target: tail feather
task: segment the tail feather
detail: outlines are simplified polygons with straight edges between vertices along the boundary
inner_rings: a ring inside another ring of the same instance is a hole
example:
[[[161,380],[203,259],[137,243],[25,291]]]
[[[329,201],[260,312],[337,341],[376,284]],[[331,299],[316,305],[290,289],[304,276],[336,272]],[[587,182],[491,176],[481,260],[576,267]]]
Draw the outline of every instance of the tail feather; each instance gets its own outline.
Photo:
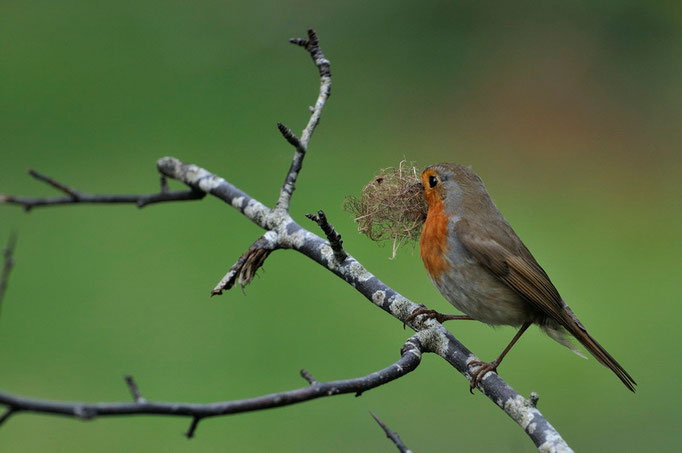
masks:
[[[569,335],[567,330],[559,323],[552,319],[547,319],[540,326],[543,331],[550,337],[567,348],[572,352],[583,359],[587,359],[587,357],[575,346],[571,336]]]
[[[562,321],[563,326],[602,364],[613,371],[628,389],[635,393],[635,388],[636,382],[614,358],[591,336],[570,309],[566,307]]]

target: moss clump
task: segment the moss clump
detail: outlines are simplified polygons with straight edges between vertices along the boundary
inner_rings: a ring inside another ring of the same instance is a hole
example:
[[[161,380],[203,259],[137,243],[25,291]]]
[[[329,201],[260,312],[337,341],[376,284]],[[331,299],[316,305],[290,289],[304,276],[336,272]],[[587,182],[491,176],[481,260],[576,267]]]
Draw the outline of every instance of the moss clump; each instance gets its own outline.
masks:
[[[419,239],[422,226],[426,218],[427,207],[420,178],[421,171],[411,163],[402,160],[398,167],[392,167],[381,169],[363,189],[360,197],[350,196],[346,197],[344,204],[344,209],[353,214],[360,233],[367,235],[370,239],[377,242],[392,241],[393,255],[394,259],[398,248],[406,244],[415,242]]]

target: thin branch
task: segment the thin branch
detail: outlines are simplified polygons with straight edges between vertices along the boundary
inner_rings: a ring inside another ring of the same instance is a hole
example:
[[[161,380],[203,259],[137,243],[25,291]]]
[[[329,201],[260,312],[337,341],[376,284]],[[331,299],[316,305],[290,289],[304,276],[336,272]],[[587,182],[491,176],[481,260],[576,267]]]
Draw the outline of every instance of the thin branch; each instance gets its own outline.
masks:
[[[278,129],[284,138],[298,151],[304,154],[306,150],[303,146],[300,140],[288,127],[281,123],[277,123]]]
[[[18,411],[11,407],[8,407],[0,416],[0,426],[1,426],[13,415]]]
[[[14,265],[14,261],[13,256],[17,241],[17,235],[15,231],[11,232],[5,249],[3,253],[3,266],[2,271],[0,274],[0,310],[1,312],[3,299],[8,286],[10,273]]]
[[[136,403],[143,403],[147,400],[142,396],[138,386],[133,377],[129,375],[125,375],[124,379],[133,398]]]
[[[320,89],[315,105],[311,109],[311,116],[299,140],[284,124],[278,123],[278,128],[285,138],[296,150],[295,154],[281,190],[275,208],[288,212],[291,197],[295,189],[295,184],[299,173],[302,167],[303,160],[310,140],[320,120],[324,106],[331,93],[331,78],[330,63],[324,55],[320,47],[318,38],[314,30],[308,29],[308,39],[296,38],[289,39],[291,43],[301,46],[309,53],[320,74]]]
[[[300,374],[309,384],[313,385],[317,384],[317,382],[314,378],[309,372],[304,369],[303,368],[300,372]]]
[[[29,170],[29,174],[40,181],[44,182],[66,194],[65,196],[51,197],[31,197],[0,194],[0,204],[13,204],[22,206],[27,212],[37,207],[41,207],[72,204],[134,204],[141,208],[151,204],[172,201],[185,201],[202,199],[206,192],[194,190],[168,191],[162,179],[161,192],[149,194],[91,194],[80,192],[34,170]]]
[[[302,135],[303,139],[299,139],[288,127],[281,123],[276,124],[282,136],[295,148],[295,153],[289,170],[285,178],[275,209],[288,212],[291,198],[295,188],[295,184],[303,162],[309,141],[319,122],[324,106],[331,92],[331,80],[330,63],[324,56],[319,46],[319,41],[314,30],[310,29],[308,33],[308,39],[291,39],[290,41],[305,48],[311,56],[320,74],[320,89],[315,106],[311,110],[311,115]],[[211,292],[211,296],[222,294],[222,290],[228,290],[238,281],[242,289],[251,282],[256,271],[260,268],[270,252],[277,247],[278,237],[271,232],[267,232],[275,236],[269,239],[264,236],[255,242],[237,261]],[[337,241],[331,243],[336,245],[335,252],[339,258],[345,254],[341,248],[340,235]]]
[[[48,184],[58,190],[65,193],[75,199],[77,199],[81,196],[79,192],[59,182],[52,178],[42,174],[29,168],[28,172],[31,176],[39,180]]]
[[[185,432],[185,436],[189,439],[193,438],[199,423],[200,422],[202,418],[197,416],[193,417],[189,427],[186,433]]]
[[[343,242],[340,234],[335,231],[334,227],[330,225],[323,210],[319,210],[317,215],[311,214],[306,214],[305,216],[318,224],[325,234],[333,251],[335,257],[340,265],[348,256],[343,247]]]
[[[139,414],[192,417],[193,421],[186,435],[191,438],[199,421],[205,418],[267,409],[295,404],[319,398],[342,394],[359,393],[372,389],[397,379],[415,370],[421,361],[421,339],[424,333],[418,333],[406,341],[401,351],[401,358],[387,367],[362,377],[326,382],[313,381],[307,386],[299,389],[245,399],[204,404],[149,401],[135,397],[136,401],[132,403],[128,402],[94,403],[49,401],[19,396],[0,391],[0,404],[8,407],[0,420],[4,421],[16,412],[30,412],[65,416],[84,420],[107,416],[141,415]],[[129,389],[131,384],[127,381]]]
[[[167,178],[165,176],[161,176],[160,179],[160,192],[163,193],[168,193],[170,190],[168,184]]]
[[[401,453],[413,453],[409,449],[403,442],[400,438],[398,434],[394,432],[381,420],[372,412],[369,412],[374,419],[379,425],[385,433],[387,438],[389,438],[396,446]]]

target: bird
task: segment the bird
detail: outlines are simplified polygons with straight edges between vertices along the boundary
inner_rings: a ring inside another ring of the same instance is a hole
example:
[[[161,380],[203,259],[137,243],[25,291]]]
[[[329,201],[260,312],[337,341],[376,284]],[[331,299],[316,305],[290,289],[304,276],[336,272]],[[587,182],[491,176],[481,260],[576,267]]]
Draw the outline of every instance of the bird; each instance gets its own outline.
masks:
[[[528,328],[535,323],[550,337],[580,355],[570,342],[569,334],[576,338],[598,361],[613,371],[626,387],[634,393],[636,382],[625,370],[591,335],[562,298],[546,273],[495,205],[480,177],[469,167],[454,163],[441,163],[424,168],[420,178],[428,210],[420,238],[420,255],[429,277],[445,299],[466,315],[446,315],[424,307],[414,310],[405,322],[422,315],[443,322],[449,320],[476,320],[493,326],[506,325],[517,327],[518,331],[504,351],[493,362],[471,361],[468,366],[475,368],[471,372],[470,391],[476,388],[489,371],[496,371],[505,356]]]

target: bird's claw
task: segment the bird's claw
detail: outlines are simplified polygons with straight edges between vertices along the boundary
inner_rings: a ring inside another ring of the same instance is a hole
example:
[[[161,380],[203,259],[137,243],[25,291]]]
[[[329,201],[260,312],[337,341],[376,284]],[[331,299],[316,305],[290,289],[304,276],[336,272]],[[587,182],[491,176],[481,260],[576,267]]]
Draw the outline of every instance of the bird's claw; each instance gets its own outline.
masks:
[[[413,312],[404,320],[403,325],[404,329],[407,323],[408,323],[417,317],[422,315],[426,317],[425,319],[433,319],[437,320],[441,324],[449,320],[470,320],[474,319],[467,315],[454,315],[444,314],[428,308],[423,306],[417,309]]]
[[[497,366],[500,364],[496,361],[490,362],[484,362],[476,360],[469,362],[468,366],[473,367],[477,366],[480,367],[476,370],[471,372],[470,393],[473,394],[473,390],[477,387],[487,373],[491,371],[497,373]]]
[[[412,312],[403,322],[403,327],[405,330],[406,324],[410,322],[418,316],[422,315],[426,315],[428,319],[437,318],[437,315],[442,315],[434,310],[423,307],[421,307]]]

